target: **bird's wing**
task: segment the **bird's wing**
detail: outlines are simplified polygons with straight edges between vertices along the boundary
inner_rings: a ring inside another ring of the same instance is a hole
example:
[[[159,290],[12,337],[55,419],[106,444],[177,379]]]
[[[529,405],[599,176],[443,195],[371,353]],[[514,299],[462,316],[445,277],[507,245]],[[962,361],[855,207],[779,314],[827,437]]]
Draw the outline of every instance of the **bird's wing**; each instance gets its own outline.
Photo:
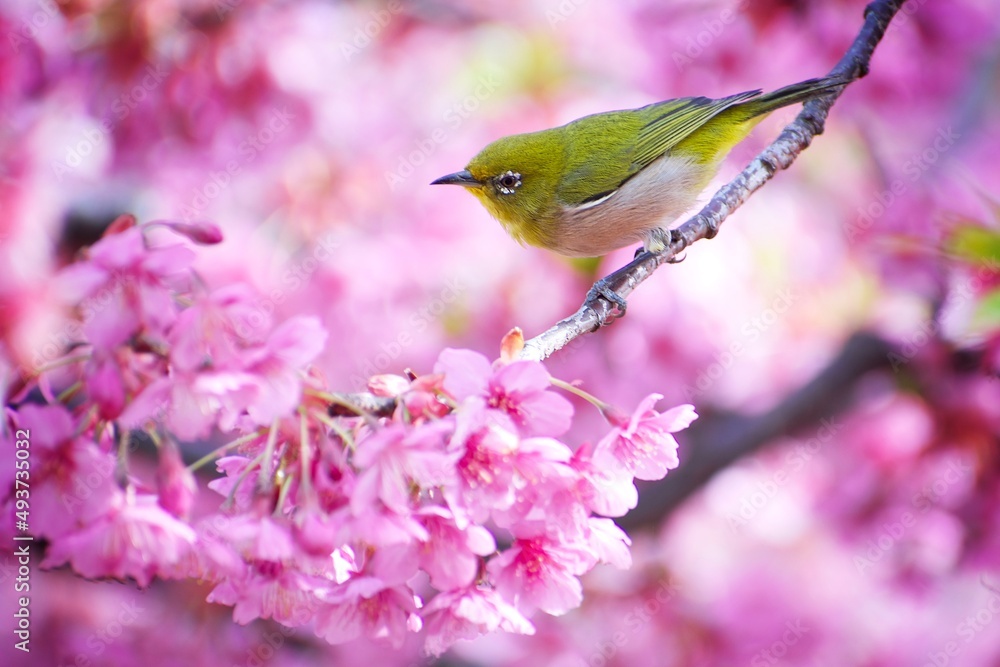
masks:
[[[601,113],[582,118],[567,125],[563,130],[566,141],[565,170],[557,188],[557,201],[571,208],[596,205],[611,196],[627,181],[683,141],[721,111],[759,95],[761,90],[747,92],[716,100],[703,97],[668,100],[637,109]]]
[[[719,99],[712,99],[704,97],[674,99],[650,105],[636,111],[650,118],[640,130],[636,142],[635,151],[632,157],[636,172],[640,171],[662,156],[720,112],[735,105],[760,95],[762,91],[754,90]]]

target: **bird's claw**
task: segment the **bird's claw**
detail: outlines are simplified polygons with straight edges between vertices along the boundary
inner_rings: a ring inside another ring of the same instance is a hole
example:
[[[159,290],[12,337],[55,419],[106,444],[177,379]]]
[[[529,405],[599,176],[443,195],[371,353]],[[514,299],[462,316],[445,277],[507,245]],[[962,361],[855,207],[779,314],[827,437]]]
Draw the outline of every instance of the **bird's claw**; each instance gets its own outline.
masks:
[[[613,320],[623,317],[626,313],[627,307],[627,303],[625,299],[614,291],[608,284],[605,279],[600,279],[589,291],[586,298],[586,303],[589,305],[601,298],[605,299],[612,304],[614,308],[611,313],[609,319],[602,322],[602,325],[610,324]]]

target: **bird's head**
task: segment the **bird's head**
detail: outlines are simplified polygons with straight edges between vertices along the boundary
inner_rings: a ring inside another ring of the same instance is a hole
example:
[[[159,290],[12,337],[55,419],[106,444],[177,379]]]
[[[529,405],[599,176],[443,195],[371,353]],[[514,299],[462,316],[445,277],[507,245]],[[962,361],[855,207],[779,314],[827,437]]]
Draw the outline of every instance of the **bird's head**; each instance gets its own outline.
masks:
[[[556,197],[565,151],[557,130],[545,131],[504,137],[488,145],[472,159],[464,170],[438,178],[431,184],[452,184],[466,187],[503,226],[516,241],[538,246],[546,246],[546,234],[557,206]]]

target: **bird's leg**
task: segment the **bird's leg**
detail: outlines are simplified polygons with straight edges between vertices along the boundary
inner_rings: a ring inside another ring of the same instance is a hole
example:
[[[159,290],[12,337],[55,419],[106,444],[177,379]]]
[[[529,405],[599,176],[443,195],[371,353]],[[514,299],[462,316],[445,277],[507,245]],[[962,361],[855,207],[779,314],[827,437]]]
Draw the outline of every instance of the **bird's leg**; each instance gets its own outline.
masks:
[[[679,244],[682,250],[688,244],[678,230],[656,228],[647,231],[644,245],[636,250],[632,262],[610,275],[597,281],[588,292],[585,304],[590,305],[601,298],[611,303],[615,308],[611,315],[616,319],[625,316],[627,309],[627,301],[614,290],[612,286],[623,274],[627,274],[633,265],[643,260],[642,255],[647,252],[656,253],[675,245]],[[685,259],[681,257],[673,257],[666,261],[670,263],[679,263]]]

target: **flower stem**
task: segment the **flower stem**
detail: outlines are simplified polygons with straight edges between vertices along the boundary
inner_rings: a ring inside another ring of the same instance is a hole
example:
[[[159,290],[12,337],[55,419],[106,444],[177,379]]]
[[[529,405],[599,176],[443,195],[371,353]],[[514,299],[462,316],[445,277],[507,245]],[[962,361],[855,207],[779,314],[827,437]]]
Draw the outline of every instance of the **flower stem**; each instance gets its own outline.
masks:
[[[550,379],[552,385],[556,387],[580,397],[593,405],[603,413],[611,407],[607,404],[589,393],[571,384],[554,377]]]
[[[215,458],[229,450],[252,441],[262,435],[262,431],[260,430],[246,435],[219,447],[188,466],[187,467],[192,473]]]
[[[301,473],[300,485],[303,499],[311,496],[311,452],[309,444],[307,415],[305,408],[299,408],[300,422],[300,469]]]
[[[314,410],[312,416],[320,422],[325,425],[337,434],[348,448],[354,450],[354,440],[352,434],[334,419],[318,410]]]
[[[271,470],[278,431],[278,420],[275,419],[268,431],[268,437],[263,455],[263,461],[261,467],[258,483],[259,487],[263,489],[269,489],[273,480]]]

